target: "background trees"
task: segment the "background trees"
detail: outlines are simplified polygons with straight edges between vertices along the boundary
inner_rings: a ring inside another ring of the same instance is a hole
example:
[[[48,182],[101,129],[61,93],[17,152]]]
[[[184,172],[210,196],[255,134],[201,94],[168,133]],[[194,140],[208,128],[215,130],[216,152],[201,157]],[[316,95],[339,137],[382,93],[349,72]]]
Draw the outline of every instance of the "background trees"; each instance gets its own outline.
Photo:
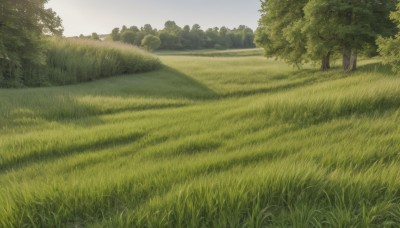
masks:
[[[183,28],[179,26],[173,21],[167,21],[165,24],[163,29],[158,31],[148,24],[139,29],[135,26],[131,26],[130,28],[123,26],[121,30],[118,28],[113,29],[109,37],[114,41],[120,41],[138,46],[141,46],[144,38],[148,35],[152,35],[158,37],[161,42],[159,49],[166,50],[176,50],[189,49],[193,50],[198,49],[209,49],[216,48],[220,49],[239,48],[255,48],[254,39],[255,35],[252,29],[246,26],[242,25],[237,28],[231,29],[225,27],[219,28],[217,27],[208,29],[205,31],[197,24],[192,26],[186,25]]]
[[[152,35],[146,35],[142,41],[142,43],[141,43],[144,48],[146,48],[147,51],[153,51],[159,48],[161,44],[161,40],[156,36]]]

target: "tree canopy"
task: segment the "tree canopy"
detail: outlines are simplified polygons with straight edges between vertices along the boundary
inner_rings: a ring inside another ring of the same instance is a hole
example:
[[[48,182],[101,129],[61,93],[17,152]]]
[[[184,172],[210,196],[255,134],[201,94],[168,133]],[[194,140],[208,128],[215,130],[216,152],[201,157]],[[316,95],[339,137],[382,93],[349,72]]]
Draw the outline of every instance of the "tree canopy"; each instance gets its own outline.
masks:
[[[160,39],[156,36],[152,35],[146,35],[142,41],[142,46],[147,49],[145,50],[152,51],[153,51],[159,48],[161,44],[161,43]]]
[[[382,0],[368,1],[350,0],[346,1],[340,0],[289,0],[285,1],[271,0],[262,0],[262,14],[256,34],[256,41],[258,45],[264,47],[267,56],[275,56],[285,60],[290,63],[298,65],[308,61],[322,61],[321,69],[326,70],[330,67],[329,60],[332,55],[337,53],[341,53],[343,60],[343,68],[347,71],[356,69],[357,63],[357,54],[360,52],[365,52],[377,49],[375,42],[376,38],[380,35],[387,36],[393,35],[395,29],[394,24],[390,21],[388,16],[390,12],[395,6],[396,0]]]
[[[36,65],[44,64],[45,61],[43,35],[62,35],[63,29],[60,19],[52,9],[46,9],[45,4],[49,1],[45,0],[36,0],[32,1],[20,0],[2,0],[0,4],[0,86],[13,86],[21,84],[23,79],[24,71],[28,71],[31,66]]]

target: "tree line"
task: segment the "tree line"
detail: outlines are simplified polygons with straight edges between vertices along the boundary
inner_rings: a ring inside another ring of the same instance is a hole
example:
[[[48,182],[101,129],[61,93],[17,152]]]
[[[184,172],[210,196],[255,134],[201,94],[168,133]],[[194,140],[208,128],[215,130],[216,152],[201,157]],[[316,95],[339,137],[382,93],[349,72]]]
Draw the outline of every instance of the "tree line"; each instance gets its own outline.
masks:
[[[186,25],[183,28],[179,26],[173,21],[167,21],[161,30],[154,29],[149,23],[140,28],[136,26],[126,27],[128,26],[122,26],[122,28],[114,28],[109,36],[109,39],[126,43],[138,46],[150,46],[145,43],[151,38],[157,47],[157,43],[155,37],[160,41],[158,49],[163,50],[184,50],[207,49],[253,48],[255,47],[254,40],[254,31],[249,27],[242,25],[237,28],[231,29],[224,27],[219,28],[217,27],[208,29],[204,31],[198,24],[192,26]],[[96,38],[96,34],[92,34],[91,38]],[[153,47],[149,49],[155,49]]]
[[[398,30],[393,20],[400,21],[398,13],[393,13],[392,18],[388,17],[396,8],[397,0],[377,0],[371,1],[349,0],[288,0],[284,1],[272,0],[262,0],[262,14],[256,34],[256,43],[264,48],[267,56],[280,58],[292,64],[299,65],[309,62],[320,62],[322,70],[329,70],[331,57],[341,56],[344,70],[351,71],[357,69],[357,58],[360,53],[370,56],[376,54],[379,49],[382,55],[389,54],[384,51],[387,44],[394,41],[378,37],[392,37]]]

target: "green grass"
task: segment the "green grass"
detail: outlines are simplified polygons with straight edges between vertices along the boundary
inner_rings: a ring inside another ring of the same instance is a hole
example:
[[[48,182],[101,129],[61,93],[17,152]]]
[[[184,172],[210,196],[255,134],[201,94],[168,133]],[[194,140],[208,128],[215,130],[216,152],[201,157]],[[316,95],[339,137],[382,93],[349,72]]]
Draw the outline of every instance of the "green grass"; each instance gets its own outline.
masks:
[[[189,56],[210,57],[244,57],[257,56],[261,56],[264,54],[264,50],[259,48],[254,48],[250,49],[239,49],[217,50],[212,49],[208,50],[200,50],[192,51],[194,50],[178,51],[158,51],[157,54],[164,56]]]
[[[357,73],[345,74],[338,69],[321,73],[311,67],[298,70],[281,63],[255,56],[231,58],[225,57],[162,56],[163,68],[156,72],[122,76],[72,86],[16,90],[0,89],[0,218],[0,227],[261,227],[397,227],[400,222],[400,79],[381,64],[379,59],[363,60]]]

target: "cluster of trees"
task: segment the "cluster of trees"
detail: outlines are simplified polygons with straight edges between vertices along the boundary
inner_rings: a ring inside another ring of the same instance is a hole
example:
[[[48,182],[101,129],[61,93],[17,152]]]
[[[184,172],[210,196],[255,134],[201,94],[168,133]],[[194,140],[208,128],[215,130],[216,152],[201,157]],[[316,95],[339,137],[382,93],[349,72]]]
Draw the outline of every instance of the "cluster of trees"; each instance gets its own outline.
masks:
[[[167,21],[163,29],[161,30],[154,29],[151,25],[147,24],[139,29],[137,26],[126,27],[128,26],[122,26],[122,28],[114,28],[109,37],[114,41],[120,41],[138,46],[145,46],[149,49],[175,50],[190,49],[210,49],[214,48],[218,49],[239,48],[251,48],[255,47],[254,40],[254,34],[253,30],[246,26],[242,25],[234,29],[229,29],[225,27],[218,28],[218,27],[207,29],[206,31],[202,30],[200,26],[196,24],[191,27],[187,25],[182,28],[173,21]],[[156,46],[148,46],[148,42],[153,44]],[[159,43],[157,40],[158,37]]]
[[[344,70],[348,71],[355,70],[357,66],[357,57],[359,53],[372,54],[377,52],[376,40],[380,36],[385,37],[389,37],[395,34],[397,29],[393,21],[389,17],[390,12],[394,10],[396,6],[397,0],[377,0],[371,1],[349,0],[288,0],[284,1],[272,0],[262,0],[262,16],[259,22],[259,27],[256,32],[256,42],[259,46],[264,47],[267,56],[274,56],[285,60],[290,63],[299,65],[309,61],[320,61],[322,70],[328,70],[330,67],[330,60],[332,56],[341,55]],[[396,15],[392,17],[400,19]]]
[[[60,18],[50,9],[45,9],[46,0],[37,0],[33,1],[19,0],[1,0],[0,3],[0,87],[9,86],[17,86],[22,84],[24,72],[32,70],[36,66],[45,64],[45,50],[44,35],[62,35],[63,29]]]

